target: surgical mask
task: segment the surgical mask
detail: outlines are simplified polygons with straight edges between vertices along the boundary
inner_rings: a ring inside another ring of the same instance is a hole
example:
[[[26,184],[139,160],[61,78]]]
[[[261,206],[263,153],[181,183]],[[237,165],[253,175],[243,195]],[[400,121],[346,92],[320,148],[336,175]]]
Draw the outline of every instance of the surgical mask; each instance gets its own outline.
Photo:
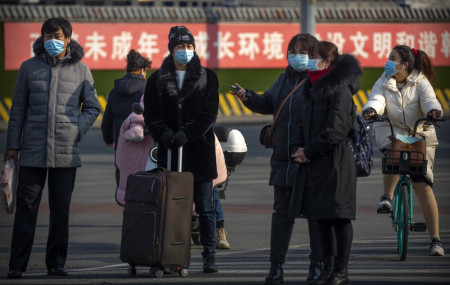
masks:
[[[174,57],[177,62],[181,64],[186,64],[193,58],[194,54],[194,50],[181,49],[179,50],[175,50]]]
[[[298,71],[302,71],[306,69],[308,64],[309,56],[306,54],[288,54],[288,62],[289,64],[294,70]]]
[[[392,76],[396,74],[399,70],[396,70],[395,67],[398,63],[394,62],[396,61],[388,60],[385,65],[385,72],[387,76]]]
[[[318,67],[318,62],[322,60],[323,59],[310,59],[308,60],[307,69],[310,71],[318,71],[324,69],[324,68],[319,69],[321,68]]]
[[[61,40],[53,39],[49,39],[44,42],[44,47],[47,52],[50,56],[54,57],[60,54],[64,51],[64,46],[65,42]]]

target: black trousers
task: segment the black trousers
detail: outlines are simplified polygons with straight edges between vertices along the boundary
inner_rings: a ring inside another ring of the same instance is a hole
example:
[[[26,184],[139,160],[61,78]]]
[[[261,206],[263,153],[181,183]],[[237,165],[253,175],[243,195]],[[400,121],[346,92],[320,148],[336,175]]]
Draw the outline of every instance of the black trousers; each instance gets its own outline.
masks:
[[[274,202],[273,206],[274,212],[272,215],[270,260],[273,263],[284,263],[286,255],[289,245],[295,220],[293,217],[289,217],[290,191],[286,191],[286,188],[274,186]],[[322,259],[323,255],[318,224],[317,221],[308,219],[308,223],[310,242],[311,253],[310,254],[310,259]]]
[[[351,220],[347,219],[330,219],[328,220],[318,220],[319,230],[321,238],[320,238],[323,248],[324,256],[335,256],[337,260],[341,260],[345,265],[347,265],[349,258],[353,237],[353,230]]]
[[[34,238],[38,212],[43,190],[48,173],[48,195],[50,214],[49,230],[46,251],[46,264],[47,268],[53,268],[64,267],[66,261],[68,245],[69,225],[69,210],[76,174],[76,168],[50,168],[20,167],[18,181],[16,210],[13,230],[10,261],[9,266],[10,269],[26,271],[32,248]]]

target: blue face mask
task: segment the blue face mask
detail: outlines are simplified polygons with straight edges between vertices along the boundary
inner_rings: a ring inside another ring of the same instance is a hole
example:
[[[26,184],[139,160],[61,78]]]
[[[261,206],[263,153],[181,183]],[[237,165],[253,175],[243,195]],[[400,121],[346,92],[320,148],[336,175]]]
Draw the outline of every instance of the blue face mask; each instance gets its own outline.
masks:
[[[388,60],[385,65],[385,72],[387,76],[392,76],[396,74],[399,70],[396,70],[395,67],[398,63],[394,62],[396,61]]]
[[[179,50],[175,50],[174,55],[174,57],[177,62],[181,64],[186,64],[193,58],[194,54],[194,50],[181,49]]]
[[[318,66],[318,62],[322,60],[323,59],[309,59],[307,66],[307,69],[310,71],[318,71],[323,69],[324,68],[320,69]]]
[[[309,56],[306,54],[288,54],[288,62],[289,64],[294,70],[298,71],[302,71],[306,69],[308,64]]]
[[[47,52],[50,56],[54,57],[61,54],[64,50],[64,44],[65,42],[60,40],[54,39],[49,39],[44,42],[44,47]]]

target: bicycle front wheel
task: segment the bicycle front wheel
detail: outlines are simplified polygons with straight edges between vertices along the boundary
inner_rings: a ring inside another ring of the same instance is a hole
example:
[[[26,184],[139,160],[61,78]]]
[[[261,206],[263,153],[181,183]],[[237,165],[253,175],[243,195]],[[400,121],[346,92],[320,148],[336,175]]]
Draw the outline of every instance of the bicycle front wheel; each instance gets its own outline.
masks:
[[[404,261],[406,259],[408,243],[409,229],[409,188],[407,184],[402,184],[397,198],[399,200],[397,205],[398,205],[396,216],[396,221],[398,226],[397,237],[398,251],[401,261]]]

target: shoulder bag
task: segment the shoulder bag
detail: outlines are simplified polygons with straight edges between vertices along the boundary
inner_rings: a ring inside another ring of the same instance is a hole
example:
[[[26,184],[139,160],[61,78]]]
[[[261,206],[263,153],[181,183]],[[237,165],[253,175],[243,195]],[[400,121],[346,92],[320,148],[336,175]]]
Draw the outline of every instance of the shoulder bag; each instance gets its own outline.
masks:
[[[280,113],[282,108],[287,101],[300,86],[304,83],[306,79],[303,79],[286,97],[281,104],[275,116],[271,125],[267,125],[263,126],[260,132],[260,136],[259,139],[261,144],[266,148],[273,148],[274,143],[274,139],[273,132],[275,123]]]

